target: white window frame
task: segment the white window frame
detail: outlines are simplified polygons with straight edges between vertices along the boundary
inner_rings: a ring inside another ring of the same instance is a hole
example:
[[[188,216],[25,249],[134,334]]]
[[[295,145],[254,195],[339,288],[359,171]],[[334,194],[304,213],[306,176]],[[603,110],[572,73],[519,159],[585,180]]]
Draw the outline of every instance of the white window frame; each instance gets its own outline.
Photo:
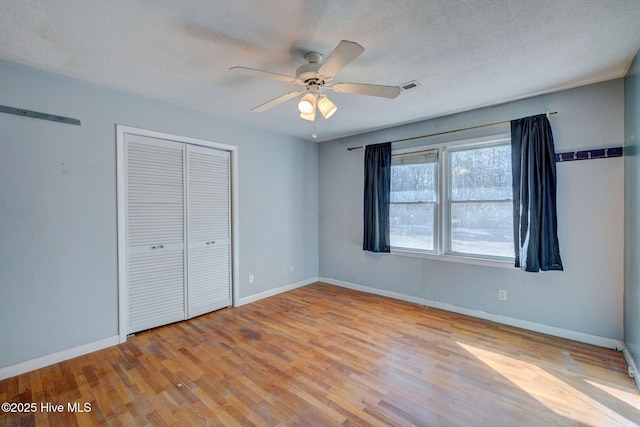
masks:
[[[435,144],[418,146],[404,149],[393,150],[392,155],[417,153],[428,150],[438,150],[438,196],[435,206],[437,210],[436,218],[437,224],[434,234],[435,251],[426,251],[407,248],[391,247],[391,254],[396,255],[440,260],[470,264],[491,266],[505,268],[513,268],[514,258],[506,258],[500,257],[468,254],[452,252],[450,240],[451,229],[450,218],[450,205],[451,201],[450,192],[450,180],[447,174],[450,169],[450,151],[455,151],[467,148],[481,148],[503,145],[510,142],[510,134],[500,134],[485,137],[453,141]]]

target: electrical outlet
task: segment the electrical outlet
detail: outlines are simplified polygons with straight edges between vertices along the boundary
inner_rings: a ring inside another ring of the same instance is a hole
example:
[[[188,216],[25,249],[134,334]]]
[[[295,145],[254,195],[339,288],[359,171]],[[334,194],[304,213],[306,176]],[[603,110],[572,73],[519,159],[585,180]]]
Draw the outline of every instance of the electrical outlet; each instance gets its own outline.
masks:
[[[499,290],[498,295],[499,300],[502,301],[506,301],[507,299],[507,291],[505,290]]]
[[[252,274],[250,274],[248,279],[249,283],[253,283],[254,281],[254,275]]]
[[[292,265],[290,265],[289,269],[289,273],[293,273],[294,271],[294,266]]]

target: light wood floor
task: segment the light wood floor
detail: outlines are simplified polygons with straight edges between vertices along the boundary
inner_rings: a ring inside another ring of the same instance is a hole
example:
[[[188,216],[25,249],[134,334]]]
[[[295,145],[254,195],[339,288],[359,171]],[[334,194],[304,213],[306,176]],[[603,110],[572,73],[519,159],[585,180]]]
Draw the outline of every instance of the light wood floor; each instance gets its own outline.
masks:
[[[66,406],[62,413],[7,414],[0,412],[0,425],[72,426],[77,425],[258,425],[262,426],[289,425],[328,426],[332,425],[529,426],[582,425],[597,426],[640,425],[640,395],[628,374],[622,355],[614,351],[508,327],[455,314],[319,283],[237,308],[228,309],[135,335],[126,343],[0,382],[0,402],[49,402]],[[68,403],[90,404],[90,412],[78,413],[68,412]]]

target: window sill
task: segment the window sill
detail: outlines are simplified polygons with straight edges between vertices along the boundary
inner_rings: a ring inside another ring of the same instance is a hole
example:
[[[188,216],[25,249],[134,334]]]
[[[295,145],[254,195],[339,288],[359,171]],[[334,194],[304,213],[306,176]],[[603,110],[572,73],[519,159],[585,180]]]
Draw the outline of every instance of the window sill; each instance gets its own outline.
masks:
[[[446,255],[422,252],[416,252],[408,250],[396,249],[391,248],[391,255],[402,256],[427,259],[450,262],[485,266],[509,269],[515,269],[513,260],[504,260],[490,259],[475,257],[448,254]]]

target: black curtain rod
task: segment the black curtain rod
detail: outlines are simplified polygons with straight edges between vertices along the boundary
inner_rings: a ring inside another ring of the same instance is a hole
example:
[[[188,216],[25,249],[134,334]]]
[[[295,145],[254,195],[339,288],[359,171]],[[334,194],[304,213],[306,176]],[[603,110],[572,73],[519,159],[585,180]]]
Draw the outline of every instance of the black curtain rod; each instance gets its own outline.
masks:
[[[413,137],[390,141],[387,142],[394,143],[401,142],[424,138],[443,135],[453,133],[470,130],[491,126],[502,124],[510,123],[512,120],[503,121],[486,124],[463,128],[447,131],[435,133]],[[365,145],[360,146],[348,147],[346,150],[351,151],[365,148]],[[557,114],[557,112],[551,112],[547,111],[547,116]]]

